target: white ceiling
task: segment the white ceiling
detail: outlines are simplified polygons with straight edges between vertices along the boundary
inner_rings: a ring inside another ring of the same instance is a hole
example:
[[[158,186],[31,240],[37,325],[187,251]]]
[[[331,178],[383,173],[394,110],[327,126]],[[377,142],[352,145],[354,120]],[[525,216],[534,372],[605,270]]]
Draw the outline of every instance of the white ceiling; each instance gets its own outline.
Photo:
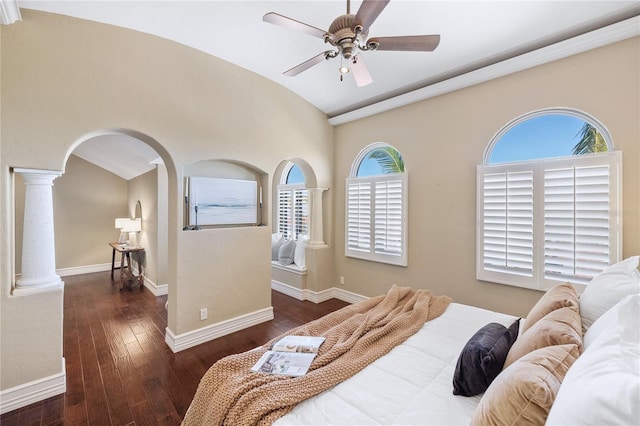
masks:
[[[154,149],[137,139],[128,135],[116,134],[109,134],[94,137],[80,144],[73,152],[73,154],[87,161],[97,165],[127,180],[130,180],[155,168],[157,162],[161,162],[159,156]]]
[[[441,34],[441,43],[434,52],[397,52],[381,51],[360,53],[374,80],[369,86],[357,87],[349,74],[341,83],[338,71],[340,58],[323,62],[295,77],[282,76],[284,71],[330,48],[323,40],[262,21],[262,15],[272,11],[322,29],[327,29],[334,18],[346,12],[346,1],[331,0],[227,1],[82,1],[43,1],[17,0],[20,7],[57,13],[133,29],[173,40],[211,54],[266,77],[298,94],[326,113],[329,118],[339,116],[408,92],[414,92],[456,77],[625,19],[640,15],[640,1],[616,1],[612,0],[564,1],[470,1],[392,0],[370,27],[369,36]],[[356,14],[361,2],[353,0],[350,13]]]

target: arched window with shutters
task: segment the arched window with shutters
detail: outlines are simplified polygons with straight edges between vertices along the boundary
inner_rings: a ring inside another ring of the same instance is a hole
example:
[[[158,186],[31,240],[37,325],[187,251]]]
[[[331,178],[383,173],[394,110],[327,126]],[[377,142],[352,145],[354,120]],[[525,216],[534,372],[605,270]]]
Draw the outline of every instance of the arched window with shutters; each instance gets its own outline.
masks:
[[[402,155],[393,147],[384,143],[374,143],[364,148],[353,162],[350,174],[346,181],[346,205],[345,256],[403,266],[407,266],[407,239],[406,235],[407,219],[407,176]]]
[[[533,112],[517,118],[501,129],[490,142],[485,152],[484,163],[477,168],[477,279],[535,289],[548,289],[559,282],[586,284],[607,266],[621,259],[621,175],[622,153],[613,149],[612,140],[606,128],[592,117],[580,111],[563,108],[553,108]]]
[[[308,237],[309,231],[309,194],[305,186],[304,176],[300,168],[294,162],[289,162],[285,167],[281,176],[280,183],[277,188],[278,194],[278,232],[286,239],[296,240]]]

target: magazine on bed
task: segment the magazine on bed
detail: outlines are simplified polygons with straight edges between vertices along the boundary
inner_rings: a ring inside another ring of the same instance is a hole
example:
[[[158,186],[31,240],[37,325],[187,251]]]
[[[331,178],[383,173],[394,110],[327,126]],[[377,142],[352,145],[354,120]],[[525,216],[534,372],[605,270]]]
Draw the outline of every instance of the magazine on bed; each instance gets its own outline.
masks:
[[[271,374],[284,375],[297,377],[306,374],[320,346],[325,339],[324,337],[304,336],[287,336],[274,344],[271,350],[267,351],[250,370],[256,372],[262,372]]]

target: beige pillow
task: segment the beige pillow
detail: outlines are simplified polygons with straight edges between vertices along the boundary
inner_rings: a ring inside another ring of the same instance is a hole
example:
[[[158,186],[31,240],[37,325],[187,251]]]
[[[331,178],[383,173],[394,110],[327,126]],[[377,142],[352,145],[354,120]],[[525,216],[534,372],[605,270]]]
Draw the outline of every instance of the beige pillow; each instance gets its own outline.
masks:
[[[563,283],[555,286],[546,292],[532,308],[528,314],[520,332],[524,332],[549,313],[553,311],[565,307],[570,306],[579,307],[579,301],[578,296],[573,286],[569,283]]]
[[[471,425],[544,425],[547,417],[560,387],[561,383],[569,368],[578,357],[580,353],[579,347],[574,344],[565,344],[545,347],[534,351],[521,358],[498,375],[484,394],[474,414]]]
[[[576,344],[581,354],[583,348],[581,318],[577,308],[573,306],[569,306],[555,310],[549,313],[541,319],[536,321],[534,325],[518,337],[510,349],[505,360],[504,368],[506,368],[520,358],[532,351],[547,346],[566,344]]]

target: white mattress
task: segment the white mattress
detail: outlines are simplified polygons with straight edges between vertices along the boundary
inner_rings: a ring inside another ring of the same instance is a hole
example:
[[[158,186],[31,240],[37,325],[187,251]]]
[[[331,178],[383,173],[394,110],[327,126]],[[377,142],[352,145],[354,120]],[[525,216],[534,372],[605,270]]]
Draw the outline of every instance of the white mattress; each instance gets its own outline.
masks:
[[[275,425],[384,425],[399,424],[422,425],[468,424],[481,397],[466,397],[453,395],[452,379],[458,357],[467,340],[481,327],[491,322],[495,322],[508,326],[515,321],[515,317],[453,302],[441,316],[425,324],[422,329],[388,354],[374,362],[356,375],[335,387],[297,405],[294,410],[277,421]]]

